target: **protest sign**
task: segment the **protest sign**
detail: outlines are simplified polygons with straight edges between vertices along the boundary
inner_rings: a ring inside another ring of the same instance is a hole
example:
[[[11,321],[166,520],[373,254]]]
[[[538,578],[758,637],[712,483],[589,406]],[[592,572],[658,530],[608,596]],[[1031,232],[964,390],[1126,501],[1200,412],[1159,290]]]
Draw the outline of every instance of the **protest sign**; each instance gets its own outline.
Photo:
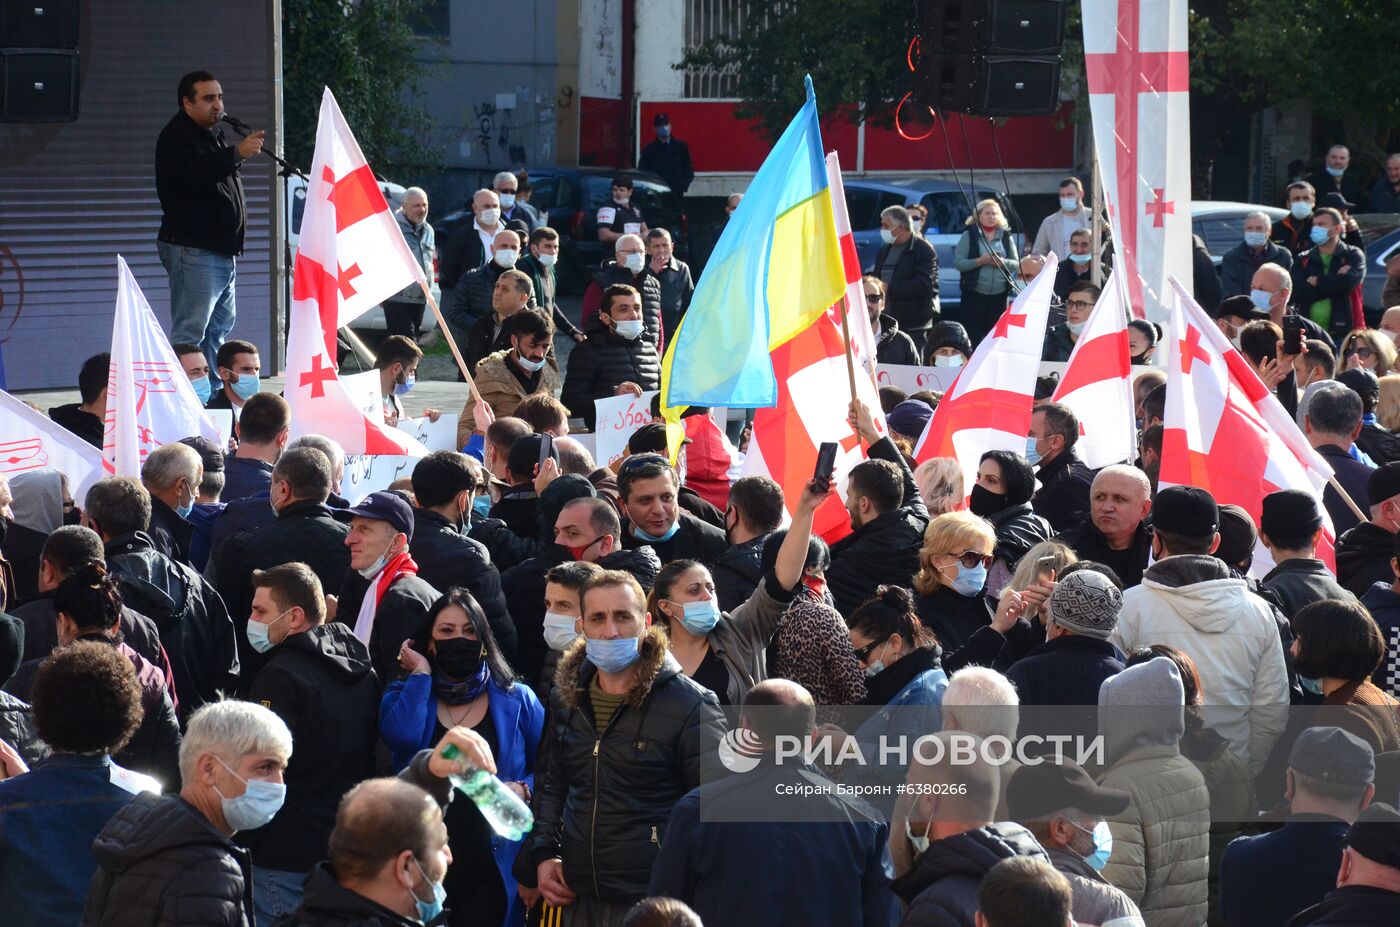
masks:
[[[605,466],[624,453],[628,439],[641,427],[653,421],[651,410],[653,398],[657,395],[657,391],[647,391],[638,396],[630,395],[609,397],[595,401],[596,415],[595,433],[596,437],[595,458],[599,466]]]

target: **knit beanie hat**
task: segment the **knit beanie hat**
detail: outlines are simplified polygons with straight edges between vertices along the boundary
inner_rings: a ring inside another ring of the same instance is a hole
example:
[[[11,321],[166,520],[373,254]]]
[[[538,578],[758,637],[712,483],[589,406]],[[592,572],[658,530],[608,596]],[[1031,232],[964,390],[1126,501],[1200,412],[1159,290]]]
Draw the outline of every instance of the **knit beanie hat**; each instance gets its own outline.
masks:
[[[1076,634],[1106,641],[1116,626],[1123,602],[1122,594],[1106,576],[1093,570],[1078,570],[1057,583],[1049,601],[1049,616],[1052,623]]]

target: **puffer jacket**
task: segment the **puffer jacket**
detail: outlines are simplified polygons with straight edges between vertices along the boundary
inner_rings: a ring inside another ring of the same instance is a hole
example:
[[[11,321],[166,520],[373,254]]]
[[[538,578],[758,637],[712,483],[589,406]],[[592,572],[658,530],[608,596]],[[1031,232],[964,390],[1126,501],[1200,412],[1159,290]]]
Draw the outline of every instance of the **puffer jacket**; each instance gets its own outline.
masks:
[[[641,297],[644,334],[640,340],[648,340],[657,350],[659,354],[662,350],[662,295],[660,280],[644,268],[641,274],[634,276],[630,271],[613,260],[607,260],[602,263],[584,298],[584,305],[581,311],[581,322],[584,333],[590,335],[603,327],[597,316],[604,291],[610,286],[618,284],[630,286],[638,290]]]
[[[1053,537],[1055,532],[1048,521],[1034,512],[1030,504],[1026,503],[1009,507],[986,517],[996,531],[995,557],[1000,569],[994,566],[992,572],[1008,581],[1022,557],[1036,544]],[[1006,582],[995,583],[989,576],[987,593],[994,597],[999,595]]]
[[[1223,562],[1209,556],[1184,555],[1164,558],[1145,571],[1141,585],[1125,590],[1118,624],[1110,639],[1125,653],[1157,643],[1174,646],[1188,654],[1195,662],[1207,702],[1204,715],[1207,724],[1229,740],[1232,750],[1256,771],[1263,768],[1273,744],[1286,726],[1289,697],[1287,673],[1272,611],[1265,601],[1248,592],[1245,581],[1231,578]]]
[[[831,549],[832,564],[824,574],[838,612],[848,619],[855,609],[874,594],[878,586],[885,584],[907,586],[918,569],[918,552],[930,517],[907,463],[889,438],[885,437],[869,446],[868,457],[893,462],[900,468],[903,476],[903,505],[899,508],[883,513],[834,544]]]
[[[1377,582],[1391,583],[1395,577],[1390,565],[1396,535],[1370,522],[1364,522],[1342,534],[1338,540],[1336,547],[1337,579],[1340,584],[1354,595],[1362,596]]]
[[[181,721],[203,705],[234,695],[240,668],[233,624],[218,593],[190,567],[175,562],[155,551],[148,536],[139,531],[112,538],[104,547],[108,565],[120,583],[124,604],[154,620],[173,669]]]
[[[560,401],[576,416],[583,418],[588,429],[593,430],[596,420],[595,400],[614,396],[618,385],[624,382],[636,383],[643,391],[659,390],[661,361],[654,344],[643,335],[629,341],[611,331],[596,326],[587,330],[588,340],[574,347],[569,357]]]
[[[1097,780],[1100,786],[1129,792],[1130,802],[1126,810],[1108,820],[1113,839],[1113,851],[1102,875],[1112,884],[1125,892],[1139,907],[1149,927],[1200,927],[1207,919],[1210,805],[1204,779],[1193,763],[1180,754],[1179,743],[1184,732],[1183,687],[1174,665],[1165,658],[1157,658],[1105,681],[1099,693],[1099,729],[1108,766]]]
[[[98,867],[90,886],[82,921],[83,927],[126,927],[139,924],[151,927],[250,927],[254,924],[252,867],[249,853],[213,827],[202,814],[181,797],[142,793],[117,812],[92,844]]]
[[[1047,848],[1050,863],[1070,882],[1072,897],[1071,913],[1079,924],[1107,925],[1107,927],[1142,927],[1141,915],[1136,905],[1124,892],[1110,884],[1081,857],[1064,848]]]
[[[1089,498],[1094,475],[1071,448],[1053,460],[1039,464],[1036,469],[1036,476],[1040,486],[1032,500],[1035,513],[1045,518],[1057,532],[1063,532],[1080,525],[1089,518]]]
[[[879,364],[918,366],[920,362],[918,352],[910,336],[900,330],[898,321],[890,314],[881,314],[878,321],[879,327],[876,349],[876,359]]]
[[[714,560],[711,570],[716,588],[716,596],[722,611],[730,611],[747,601],[757,587],[762,577],[762,560],[765,535],[728,547]]]
[[[586,660],[584,642],[578,641],[561,657],[543,748],[544,783],[536,788],[533,808],[535,823],[517,858],[515,869],[531,885],[539,862],[556,856],[562,858],[565,881],[579,894],[624,904],[644,897],[673,805],[687,792],[701,784],[702,764],[714,758],[726,726],[714,695],[685,676],[668,652],[665,633],[653,626],[642,639],[636,681],[601,736],[597,733],[588,690],[597,670]]]
[[[1042,353],[1042,360],[1046,362],[1067,362],[1072,353],[1076,342],[1066,322],[1050,327],[1046,333]]]
[[[919,855],[910,871],[894,880],[891,888],[908,906],[900,927],[971,927],[978,907],[977,893],[982,879],[993,866],[1005,859],[1023,855],[1048,861],[1046,853],[1028,830],[1015,822],[990,823],[957,835],[933,841],[925,852]]]
[[[340,886],[328,862],[320,862],[308,873],[301,902],[296,910],[275,922],[276,927],[419,927],[421,921],[403,917],[362,895]]]
[[[472,327],[480,320],[492,313],[492,297],[496,282],[505,270],[488,257],[487,262],[463,275],[457,282],[442,308],[452,336],[459,345],[466,346]]]

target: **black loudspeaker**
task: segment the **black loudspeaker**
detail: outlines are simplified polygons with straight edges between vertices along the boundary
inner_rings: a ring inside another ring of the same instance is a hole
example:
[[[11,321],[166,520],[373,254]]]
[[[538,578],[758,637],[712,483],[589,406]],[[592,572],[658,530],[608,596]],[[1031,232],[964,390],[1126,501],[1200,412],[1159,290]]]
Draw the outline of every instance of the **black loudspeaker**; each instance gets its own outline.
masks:
[[[997,116],[1047,115],[1057,111],[1059,104],[1060,59],[1048,56],[1034,57],[950,55],[935,57],[926,67],[927,82],[920,89],[920,95],[937,109],[974,115]]]
[[[914,66],[913,96],[938,110],[990,116],[1047,115],[1057,111],[1059,104],[1060,52],[1062,47],[1065,15],[1065,0],[936,0],[919,4],[918,60],[910,59]]]
[[[992,54],[1039,55],[1058,55],[1062,47],[1065,15],[1065,0],[934,0],[921,3],[919,9],[919,33],[924,55],[934,55],[938,53],[987,55]]]
[[[0,44],[11,47],[62,49],[76,49],[79,43],[79,0],[0,0]]]
[[[0,121],[33,123],[74,121],[78,114],[79,60],[77,51],[39,50],[26,49],[0,49]]]

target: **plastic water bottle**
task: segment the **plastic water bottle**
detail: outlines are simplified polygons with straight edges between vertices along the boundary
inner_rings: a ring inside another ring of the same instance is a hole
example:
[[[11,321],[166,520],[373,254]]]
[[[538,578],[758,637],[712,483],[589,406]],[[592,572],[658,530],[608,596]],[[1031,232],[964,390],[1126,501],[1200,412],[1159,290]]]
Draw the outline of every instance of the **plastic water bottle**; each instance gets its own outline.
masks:
[[[520,798],[495,776],[479,768],[470,767],[463,772],[450,774],[449,778],[454,787],[471,799],[487,822],[499,836],[513,841],[520,840],[533,827],[533,816],[529,808]],[[462,753],[450,743],[442,750],[442,756],[448,760],[462,759]]]

